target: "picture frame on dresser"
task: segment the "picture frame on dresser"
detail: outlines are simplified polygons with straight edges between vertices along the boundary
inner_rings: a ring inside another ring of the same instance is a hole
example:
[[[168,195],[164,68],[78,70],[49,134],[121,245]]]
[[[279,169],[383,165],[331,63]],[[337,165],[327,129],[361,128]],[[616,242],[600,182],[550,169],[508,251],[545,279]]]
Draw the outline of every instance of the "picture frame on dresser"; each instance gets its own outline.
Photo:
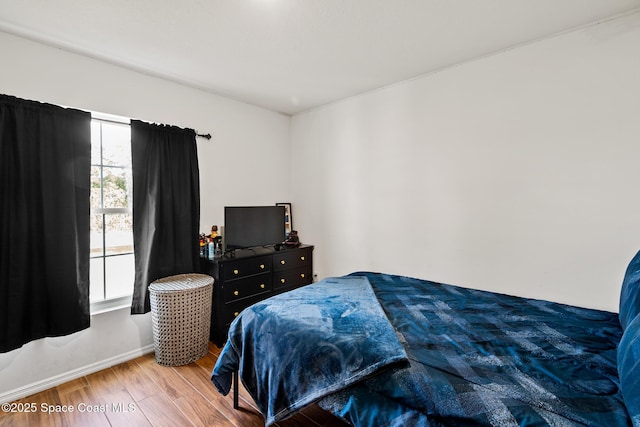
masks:
[[[293,230],[292,211],[291,203],[283,202],[279,202],[275,204],[277,205],[275,206],[281,206],[285,208],[285,216],[284,220],[285,226],[285,236],[287,239],[289,235],[292,230]]]

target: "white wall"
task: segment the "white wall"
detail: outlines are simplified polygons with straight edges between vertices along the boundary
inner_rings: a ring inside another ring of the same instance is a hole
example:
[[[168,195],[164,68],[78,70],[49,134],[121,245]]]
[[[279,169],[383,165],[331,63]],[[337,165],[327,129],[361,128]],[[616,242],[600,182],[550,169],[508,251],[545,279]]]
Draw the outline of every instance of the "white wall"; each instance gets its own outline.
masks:
[[[209,141],[198,138],[198,150],[201,184],[201,231],[210,231],[211,224],[222,224],[224,205],[267,204],[290,200],[289,117],[252,106],[141,74],[0,32],[0,51],[2,58],[0,69],[0,93],[24,98],[155,122],[193,128],[202,133],[212,133],[213,139]],[[130,316],[127,309],[92,316],[92,328],[67,337],[45,339],[30,343],[17,350],[0,355],[0,402],[45,388],[56,383],[136,356],[151,349],[152,339],[150,315]]]
[[[638,196],[640,145],[640,14],[631,15],[513,49],[295,116],[292,120],[293,199],[302,240],[316,244],[314,263],[320,277],[367,270],[407,275],[466,286],[617,311],[620,285],[627,263],[640,247],[640,200]]]

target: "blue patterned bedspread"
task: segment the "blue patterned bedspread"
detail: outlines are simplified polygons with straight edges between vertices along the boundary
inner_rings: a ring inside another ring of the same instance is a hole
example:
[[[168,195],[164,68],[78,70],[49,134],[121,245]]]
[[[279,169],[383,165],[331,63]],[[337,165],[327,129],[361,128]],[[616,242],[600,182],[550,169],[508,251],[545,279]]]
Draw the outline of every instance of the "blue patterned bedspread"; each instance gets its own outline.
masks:
[[[241,380],[263,414],[267,425],[286,417],[326,395],[354,384],[393,365],[407,365],[406,353],[382,309],[366,277],[354,277],[329,279],[270,298],[246,308],[230,326],[229,337],[212,372],[212,381],[221,393],[226,394],[230,391],[232,373],[238,369]]]
[[[320,406],[348,420],[356,426],[440,426],[485,425],[489,426],[544,425],[568,426],[572,425],[625,426],[631,423],[621,396],[616,363],[616,349],[622,334],[617,314],[554,303],[475,290],[404,277],[372,273],[356,273],[355,277],[367,277],[390,321],[400,335],[410,361],[410,367],[389,370],[325,397],[319,402]]]

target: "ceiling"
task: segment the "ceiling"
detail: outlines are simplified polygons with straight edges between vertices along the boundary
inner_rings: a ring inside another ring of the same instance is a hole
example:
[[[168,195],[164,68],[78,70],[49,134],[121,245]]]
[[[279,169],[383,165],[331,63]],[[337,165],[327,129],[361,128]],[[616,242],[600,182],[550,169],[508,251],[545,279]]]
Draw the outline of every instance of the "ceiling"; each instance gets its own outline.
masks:
[[[592,23],[640,8],[640,0],[176,0],[0,0],[0,30],[214,93],[290,115],[438,70],[583,25]]]

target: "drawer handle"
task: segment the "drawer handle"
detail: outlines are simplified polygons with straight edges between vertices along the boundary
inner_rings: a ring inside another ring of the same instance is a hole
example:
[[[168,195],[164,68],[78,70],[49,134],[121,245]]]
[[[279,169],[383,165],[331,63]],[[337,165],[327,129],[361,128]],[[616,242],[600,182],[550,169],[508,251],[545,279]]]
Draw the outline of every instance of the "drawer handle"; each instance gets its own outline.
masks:
[[[302,256],[300,257],[301,261],[304,261],[306,259],[304,258],[306,257]]]
[[[281,283],[283,283],[284,284],[286,280],[283,278],[281,279]]]
[[[233,272],[236,276],[237,275],[239,274],[239,271],[236,269],[234,269]]]
[[[263,283],[264,284],[260,284],[260,288],[263,289],[265,288],[265,284]]]
[[[286,264],[285,260],[281,260],[280,262],[282,265]]]
[[[232,293],[236,296],[240,295],[239,294],[239,290],[238,292],[237,290]]]
[[[260,264],[260,269],[264,269],[265,267],[265,265],[264,264]]]
[[[305,278],[305,274],[303,273],[302,272],[300,276],[302,277],[300,278]]]
[[[239,313],[240,312],[234,312],[234,317],[237,317]]]

